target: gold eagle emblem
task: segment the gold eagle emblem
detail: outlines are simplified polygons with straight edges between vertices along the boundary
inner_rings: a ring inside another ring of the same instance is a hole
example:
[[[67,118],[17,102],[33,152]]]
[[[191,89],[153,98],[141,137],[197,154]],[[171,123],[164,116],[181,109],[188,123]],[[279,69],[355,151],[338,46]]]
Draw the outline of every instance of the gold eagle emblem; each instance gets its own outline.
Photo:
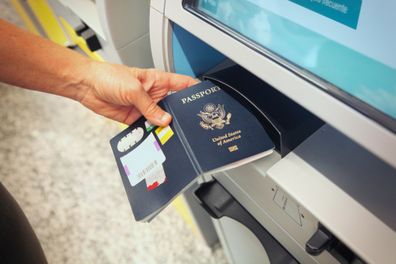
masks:
[[[231,113],[226,113],[226,112],[223,105],[218,104],[216,105],[212,103],[207,103],[203,108],[203,109],[198,115],[202,119],[200,123],[201,127],[207,130],[221,129],[226,125],[230,125]]]

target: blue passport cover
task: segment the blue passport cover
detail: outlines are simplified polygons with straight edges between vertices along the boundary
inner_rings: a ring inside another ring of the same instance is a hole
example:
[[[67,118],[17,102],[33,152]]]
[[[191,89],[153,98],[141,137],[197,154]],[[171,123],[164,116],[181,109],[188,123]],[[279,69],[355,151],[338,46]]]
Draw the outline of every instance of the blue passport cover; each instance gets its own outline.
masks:
[[[168,96],[158,104],[173,116],[173,122],[166,128],[154,127],[143,118],[141,118],[114,138],[110,142],[134,216],[137,221],[148,221],[161,211],[169,202],[196,180],[202,174],[220,169],[224,169],[246,158],[259,156],[264,153],[270,153],[275,147],[265,130],[255,116],[251,113],[237,100],[209,81],[205,81],[191,87]]]

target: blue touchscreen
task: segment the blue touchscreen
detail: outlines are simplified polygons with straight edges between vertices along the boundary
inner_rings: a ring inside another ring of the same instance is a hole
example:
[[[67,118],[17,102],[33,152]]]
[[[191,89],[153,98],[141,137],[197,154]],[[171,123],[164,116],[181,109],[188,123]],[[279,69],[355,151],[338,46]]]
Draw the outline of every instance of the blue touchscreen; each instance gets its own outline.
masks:
[[[340,89],[381,111],[396,120],[396,27],[396,17],[392,15],[396,7],[396,1],[353,0],[209,0],[197,0],[197,9],[220,22],[245,37],[300,67],[333,84]]]

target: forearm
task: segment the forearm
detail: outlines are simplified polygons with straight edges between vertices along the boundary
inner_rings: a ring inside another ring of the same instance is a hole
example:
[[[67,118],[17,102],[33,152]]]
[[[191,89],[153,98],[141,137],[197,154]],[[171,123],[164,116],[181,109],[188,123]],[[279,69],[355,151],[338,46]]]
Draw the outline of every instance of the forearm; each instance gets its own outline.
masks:
[[[71,98],[78,101],[83,105],[97,113],[117,121],[130,124],[139,118],[142,114],[152,123],[161,126],[167,126],[171,121],[171,116],[156,104],[167,95],[169,91],[178,91],[194,84],[198,81],[187,76],[159,71],[154,69],[145,69],[131,68],[121,65],[98,62],[89,59],[78,53],[22,30],[0,19],[0,81],[29,89],[50,93]]]
[[[93,62],[89,59],[78,53],[65,48],[50,41],[39,37],[25,31],[0,19],[0,81],[25,88],[59,95],[78,100],[86,87],[84,80],[89,71],[90,66]]]

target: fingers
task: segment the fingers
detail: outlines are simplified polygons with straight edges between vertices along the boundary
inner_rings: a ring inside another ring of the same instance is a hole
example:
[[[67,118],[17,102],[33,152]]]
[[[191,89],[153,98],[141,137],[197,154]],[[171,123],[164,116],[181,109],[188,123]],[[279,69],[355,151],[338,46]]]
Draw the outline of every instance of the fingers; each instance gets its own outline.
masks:
[[[135,108],[133,108],[127,115],[121,122],[125,124],[130,125],[140,118],[142,115],[139,110],[138,110]]]
[[[153,124],[160,126],[166,126],[170,123],[172,118],[170,114],[167,113],[157,105],[157,104],[146,92],[143,88],[140,89],[135,92],[137,93],[135,98],[136,98],[134,105],[140,112],[148,120]]]
[[[156,86],[164,88],[170,91],[178,91],[198,83],[200,81],[189,76],[161,71],[156,69],[135,69],[135,73],[136,72],[139,79],[142,83],[153,81],[155,82]],[[148,86],[151,88],[151,85]]]
[[[169,73],[154,69],[148,69],[130,68],[132,75],[136,77],[137,84],[129,81],[130,84],[134,83],[134,89],[131,90],[127,89],[123,90],[119,97],[121,98],[122,105],[134,105],[136,109],[130,112],[123,122],[127,124],[131,124],[139,118],[141,114],[153,124],[160,126],[167,126],[171,121],[172,117],[157,105],[157,101],[161,99],[166,95],[168,91],[177,91],[198,83],[198,80],[184,75]],[[116,103],[114,99],[111,103]]]
[[[200,81],[199,80],[192,78],[192,77],[178,74],[165,72],[161,72],[160,77],[166,84],[169,88],[169,90],[174,91],[178,91],[186,88],[196,84]]]

